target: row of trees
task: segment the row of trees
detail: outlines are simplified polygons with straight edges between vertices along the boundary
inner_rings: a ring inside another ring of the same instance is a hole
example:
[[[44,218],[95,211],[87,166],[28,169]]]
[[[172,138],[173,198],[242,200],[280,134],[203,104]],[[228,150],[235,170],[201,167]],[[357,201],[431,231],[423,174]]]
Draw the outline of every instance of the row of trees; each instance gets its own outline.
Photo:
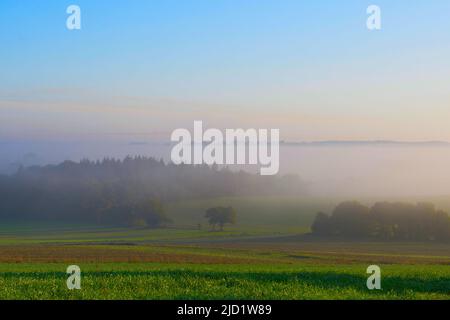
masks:
[[[289,194],[302,194],[304,185],[297,176],[263,176],[242,172],[234,172],[226,168],[204,166],[176,165],[152,158],[140,157],[128,157],[122,160],[110,159],[99,161],[64,162],[58,165],[22,168],[16,174],[9,176],[0,176],[0,220],[41,220],[95,222],[101,224],[142,224],[144,220],[150,225],[161,225],[168,222],[161,204],[186,199],[206,198],[241,195]],[[151,212],[152,218],[142,219],[144,206],[148,216]]]
[[[429,203],[422,203],[414,204],[395,202],[380,202],[376,203],[370,208],[356,201],[342,202],[334,209],[330,216],[322,212],[318,213],[312,225],[312,232],[317,235],[324,236],[338,236],[352,238],[374,238],[386,240],[428,240],[445,241],[450,240],[450,218],[447,213],[441,210],[437,210],[433,204]]]

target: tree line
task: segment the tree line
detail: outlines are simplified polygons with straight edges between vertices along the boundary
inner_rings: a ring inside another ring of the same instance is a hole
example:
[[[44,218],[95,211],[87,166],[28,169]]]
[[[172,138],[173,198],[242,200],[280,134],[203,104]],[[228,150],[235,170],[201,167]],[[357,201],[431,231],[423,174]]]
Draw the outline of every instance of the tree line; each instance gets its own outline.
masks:
[[[414,204],[398,202],[377,202],[371,208],[355,201],[347,201],[336,206],[331,215],[321,212],[317,213],[311,228],[313,234],[321,236],[334,236],[359,239],[364,238],[372,238],[384,240],[415,241],[450,241],[450,217],[446,212],[436,209],[434,205],[430,203],[420,203]]]
[[[152,158],[136,156],[120,160],[107,158],[100,161],[83,160],[79,162],[67,161],[57,165],[39,166],[20,168],[15,174],[0,176],[0,221],[9,220],[41,220],[95,222],[99,224],[122,224],[159,226],[169,223],[170,219],[166,215],[163,204],[188,199],[201,199],[228,196],[235,196],[303,194],[305,190],[304,184],[297,175],[279,176],[262,176],[241,171],[236,172],[224,167],[201,165],[176,165]]]

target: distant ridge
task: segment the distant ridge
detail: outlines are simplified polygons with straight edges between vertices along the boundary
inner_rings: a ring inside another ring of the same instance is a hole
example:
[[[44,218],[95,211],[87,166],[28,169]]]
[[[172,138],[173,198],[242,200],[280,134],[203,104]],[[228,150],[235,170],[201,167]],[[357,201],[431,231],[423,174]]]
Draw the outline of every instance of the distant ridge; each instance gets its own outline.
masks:
[[[385,140],[333,140],[311,141],[289,141],[281,140],[280,143],[281,146],[424,146],[422,147],[431,146],[450,147],[450,142],[444,141],[407,141]],[[138,146],[139,145],[161,145],[170,146],[174,144],[173,142],[157,142],[133,141],[128,143],[128,145]],[[206,145],[209,143],[203,143]]]
[[[450,146],[450,142],[442,141],[406,141],[384,140],[325,140],[323,141],[311,141],[289,142],[283,141],[282,143],[283,145],[304,146],[330,146],[334,145],[339,146],[365,146],[363,145],[372,146],[384,146],[382,145],[397,146]]]

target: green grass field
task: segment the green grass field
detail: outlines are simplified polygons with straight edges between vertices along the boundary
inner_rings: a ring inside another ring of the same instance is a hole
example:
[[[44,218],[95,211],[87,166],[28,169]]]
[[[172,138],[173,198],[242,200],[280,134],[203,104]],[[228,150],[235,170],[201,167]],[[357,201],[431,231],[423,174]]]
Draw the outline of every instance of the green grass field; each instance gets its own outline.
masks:
[[[81,290],[67,290],[65,283],[67,275],[65,273],[66,264],[1,264],[0,299],[180,299],[450,299],[448,283],[450,276],[449,268],[445,266],[382,266],[383,273],[382,290],[370,292],[366,287],[365,265],[351,265],[329,266],[269,264],[261,265],[248,265],[236,264],[226,265],[138,263],[119,263],[81,264],[82,274]]]
[[[314,211],[328,208],[333,204],[314,200],[267,198],[224,199],[190,202],[169,205],[169,214],[181,223],[173,228],[153,230],[149,229],[103,228],[94,226],[38,223],[0,224],[0,299],[446,299],[450,299],[450,244],[422,243],[338,242],[315,239],[302,234],[308,231]],[[231,203],[238,208],[239,224],[222,232],[211,232],[202,219],[204,206]],[[380,266],[382,274],[382,290],[371,291],[366,288],[367,267],[373,264]],[[81,290],[68,290],[66,268],[74,264],[80,266],[82,274]],[[198,229],[197,223],[203,223],[202,229]]]

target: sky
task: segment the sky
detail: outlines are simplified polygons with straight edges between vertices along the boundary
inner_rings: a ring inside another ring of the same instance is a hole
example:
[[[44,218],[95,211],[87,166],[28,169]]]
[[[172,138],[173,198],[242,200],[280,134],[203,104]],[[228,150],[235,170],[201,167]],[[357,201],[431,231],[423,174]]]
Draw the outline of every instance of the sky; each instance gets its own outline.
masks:
[[[202,120],[209,128],[279,128],[281,139],[291,141],[342,140],[402,140],[407,141],[441,140],[450,141],[450,87],[450,2],[446,0],[347,1],[253,0],[180,0],[124,1],[81,0],[63,1],[1,0],[0,5],[0,141],[116,141],[167,140],[175,128],[192,128],[194,120]],[[367,8],[372,3],[381,7],[382,30],[370,31],[366,28]],[[81,30],[68,30],[66,8],[73,3],[81,8]]]

